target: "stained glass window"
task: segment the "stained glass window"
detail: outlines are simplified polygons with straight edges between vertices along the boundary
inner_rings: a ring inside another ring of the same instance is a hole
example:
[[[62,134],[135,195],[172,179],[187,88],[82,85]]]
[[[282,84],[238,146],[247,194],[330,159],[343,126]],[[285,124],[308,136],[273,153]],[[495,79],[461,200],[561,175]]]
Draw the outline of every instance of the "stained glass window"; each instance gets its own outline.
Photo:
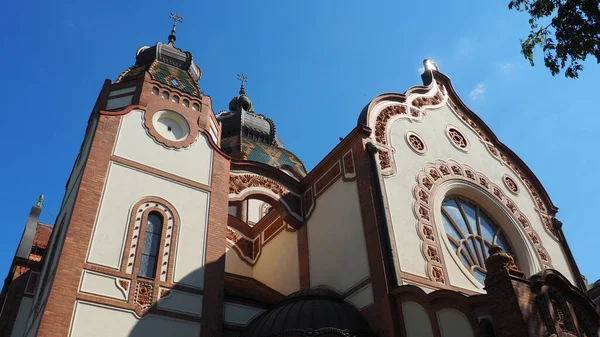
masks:
[[[458,197],[453,197],[446,200],[442,205],[442,219],[444,228],[451,245],[454,249],[456,254],[465,266],[481,284],[484,284],[486,271],[485,266],[485,261],[489,255],[488,251],[491,245],[495,244],[500,246],[506,253],[513,253],[500,227],[478,206],[473,203]]]
[[[154,278],[155,276],[156,269],[161,237],[163,219],[160,213],[156,212],[152,212],[148,214],[148,218],[144,236],[139,272],[140,277]]]

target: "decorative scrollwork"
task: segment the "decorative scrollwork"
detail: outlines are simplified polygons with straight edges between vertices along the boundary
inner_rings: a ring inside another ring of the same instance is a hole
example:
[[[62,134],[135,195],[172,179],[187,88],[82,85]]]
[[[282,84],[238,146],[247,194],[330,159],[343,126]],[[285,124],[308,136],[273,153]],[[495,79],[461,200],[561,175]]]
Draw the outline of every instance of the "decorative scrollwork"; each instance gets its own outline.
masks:
[[[286,195],[289,191],[278,183],[270,179],[261,176],[248,174],[244,174],[240,175],[231,175],[230,180],[230,194],[238,194],[245,189],[251,187],[262,187],[267,189],[280,196]]]
[[[452,161],[447,162],[439,160],[434,163],[426,164],[424,168],[417,176],[417,184],[414,188],[414,213],[418,222],[418,235],[423,240],[422,249],[423,255],[426,259],[430,277],[433,282],[444,278],[436,277],[433,271],[433,266],[443,273],[443,257],[439,254],[433,254],[432,246],[439,253],[441,248],[433,216],[434,208],[432,195],[441,183],[451,179],[468,181],[476,184],[496,198],[497,201],[505,207],[507,213],[511,214],[527,235],[534,246],[540,263],[547,268],[551,267],[550,257],[526,216],[522,213],[513,201],[500,192],[500,188],[481,173],[476,171],[469,166]]]

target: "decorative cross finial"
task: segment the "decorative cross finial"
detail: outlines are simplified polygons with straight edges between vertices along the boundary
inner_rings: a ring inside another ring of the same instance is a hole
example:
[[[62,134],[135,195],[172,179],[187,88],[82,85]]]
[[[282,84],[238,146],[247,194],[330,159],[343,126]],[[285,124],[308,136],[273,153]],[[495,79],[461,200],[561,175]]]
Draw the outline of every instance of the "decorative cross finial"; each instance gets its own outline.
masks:
[[[169,36],[169,43],[173,45],[176,39],[175,32],[176,34],[176,28],[177,22],[183,22],[183,17],[179,16],[179,14],[177,13],[170,13],[170,19],[172,19],[174,20],[172,28],[171,33]]]
[[[43,195],[40,195],[38,199],[38,201],[36,205],[37,207],[41,207],[43,203],[44,197]]]
[[[245,94],[245,89],[244,85],[246,81],[247,83],[248,78],[242,73],[237,75],[237,79],[241,82],[241,85],[239,93],[240,95]]]

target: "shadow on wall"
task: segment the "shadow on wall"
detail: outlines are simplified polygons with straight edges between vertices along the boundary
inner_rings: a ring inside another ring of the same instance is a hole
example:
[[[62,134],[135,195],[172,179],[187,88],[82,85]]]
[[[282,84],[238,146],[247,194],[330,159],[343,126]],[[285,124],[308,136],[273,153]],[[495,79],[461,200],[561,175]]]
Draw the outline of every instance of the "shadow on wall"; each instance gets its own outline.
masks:
[[[164,282],[150,280],[139,277],[134,277],[130,284],[128,303],[131,309],[110,309],[109,307],[88,302],[79,302],[76,306],[70,337],[154,337],[175,336],[182,337],[223,336],[221,323],[223,314],[223,307],[217,304],[222,300],[224,292],[223,280],[225,261],[224,254],[218,260],[194,271],[187,275],[170,288],[163,287]],[[197,289],[183,284],[192,284],[197,281],[201,274],[204,274],[204,289]]]
[[[13,274],[11,273],[4,281],[4,296],[0,297],[0,305],[3,305],[0,309],[0,337],[7,337],[12,336],[12,330],[22,331],[26,322],[23,318],[23,313],[27,313],[31,306],[32,298],[36,279],[38,274],[30,270],[23,267],[17,266]],[[29,278],[33,275],[32,282]],[[18,316],[21,311],[21,317]]]

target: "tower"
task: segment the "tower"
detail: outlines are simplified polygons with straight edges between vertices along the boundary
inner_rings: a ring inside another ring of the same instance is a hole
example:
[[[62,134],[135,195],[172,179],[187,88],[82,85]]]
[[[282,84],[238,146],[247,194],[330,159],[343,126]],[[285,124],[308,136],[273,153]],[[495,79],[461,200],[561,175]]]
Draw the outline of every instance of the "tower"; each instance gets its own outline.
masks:
[[[51,244],[33,301],[31,314],[25,328],[25,336],[75,336],[97,334],[104,329],[106,334],[125,335],[134,330],[170,333],[173,329],[185,335],[212,336],[220,334],[224,262],[221,257],[226,241],[213,238],[224,238],[227,213],[228,156],[220,150],[220,127],[212,111],[210,98],[203,95],[198,83],[202,74],[201,69],[194,63],[192,54],[175,46],[175,26],[182,19],[173,13],[174,24],[168,42],[140,48],[135,55],[135,64],[119,75],[115,82],[105,81],[89,119],[85,137],[65,191],[65,197],[52,234]]]

